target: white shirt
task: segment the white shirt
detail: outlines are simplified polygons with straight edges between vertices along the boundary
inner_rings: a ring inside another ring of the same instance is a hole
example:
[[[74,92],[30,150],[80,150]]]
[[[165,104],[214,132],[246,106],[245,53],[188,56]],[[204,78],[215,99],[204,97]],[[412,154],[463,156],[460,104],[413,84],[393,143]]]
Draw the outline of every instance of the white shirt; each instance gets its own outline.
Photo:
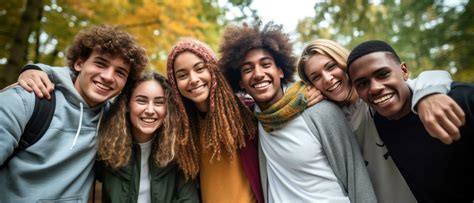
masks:
[[[151,202],[150,180],[149,168],[149,164],[148,161],[150,156],[152,144],[153,139],[149,141],[144,143],[139,143],[141,151],[141,164],[139,192],[138,198],[137,202],[143,203],[147,202]]]
[[[259,133],[259,142],[267,161],[268,189],[268,202],[349,202],[347,195],[339,184],[337,179],[330,165],[319,141],[314,134],[310,131],[301,115],[288,122],[284,129],[274,130],[270,135],[264,130],[260,122],[258,123]],[[256,106],[255,111],[260,112],[260,109]]]

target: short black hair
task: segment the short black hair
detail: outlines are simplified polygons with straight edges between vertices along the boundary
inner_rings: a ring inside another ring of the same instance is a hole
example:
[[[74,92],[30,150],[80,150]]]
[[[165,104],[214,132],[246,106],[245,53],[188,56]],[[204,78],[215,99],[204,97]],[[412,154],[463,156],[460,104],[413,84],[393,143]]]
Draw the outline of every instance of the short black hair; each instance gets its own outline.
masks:
[[[386,56],[390,57],[392,59],[400,64],[401,62],[400,58],[399,57],[393,48],[387,43],[383,41],[379,40],[369,40],[358,45],[352,50],[348,57],[347,66],[347,72],[349,72],[350,67],[353,62],[359,58],[368,54],[376,52],[387,52]]]

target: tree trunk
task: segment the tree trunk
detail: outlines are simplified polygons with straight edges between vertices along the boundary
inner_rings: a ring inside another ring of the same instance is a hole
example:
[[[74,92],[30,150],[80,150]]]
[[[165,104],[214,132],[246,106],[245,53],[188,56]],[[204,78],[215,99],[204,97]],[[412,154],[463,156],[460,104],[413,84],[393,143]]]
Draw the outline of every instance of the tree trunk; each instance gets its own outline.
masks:
[[[39,24],[43,7],[43,0],[27,0],[27,4],[25,9],[22,14],[20,23],[18,29],[14,38],[14,41],[10,50],[10,55],[8,59],[7,63],[5,67],[5,74],[1,74],[4,79],[2,80],[7,82],[7,84],[1,84],[4,86],[10,83],[15,82],[18,76],[20,70],[22,66],[24,66],[27,61],[28,49],[28,39],[37,24]]]

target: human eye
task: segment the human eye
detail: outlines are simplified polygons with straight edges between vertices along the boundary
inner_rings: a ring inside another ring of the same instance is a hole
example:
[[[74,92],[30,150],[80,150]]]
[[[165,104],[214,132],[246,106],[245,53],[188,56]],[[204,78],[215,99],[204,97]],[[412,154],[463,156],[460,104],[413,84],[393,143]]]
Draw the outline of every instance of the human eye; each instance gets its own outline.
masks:
[[[272,61],[268,59],[264,60],[263,60],[261,64],[262,67],[266,68],[270,68],[272,65]]]
[[[201,73],[205,71],[206,67],[205,65],[201,63],[201,64],[196,67],[196,71],[197,73]]]
[[[386,70],[381,70],[383,71],[379,71],[376,75],[376,77],[380,79],[384,79],[390,76],[390,71]]]
[[[154,102],[155,106],[162,106],[166,103],[165,102],[163,98],[158,98],[157,100],[156,98]]]
[[[319,75],[314,75],[310,78],[311,80],[312,81],[317,81],[322,77]]]
[[[252,69],[252,66],[250,65],[245,65],[241,67],[241,73],[250,73]]]
[[[141,105],[143,105],[147,103],[147,100],[145,98],[141,97],[137,97],[135,101],[137,101],[135,102]]]
[[[100,68],[105,68],[107,65],[105,62],[99,61],[95,61],[95,65]]]
[[[327,70],[329,70],[330,71],[335,69],[336,67],[337,69],[337,65],[334,63],[332,63],[327,66]]]
[[[128,77],[128,72],[123,70],[118,70],[117,73],[120,77],[124,78]]]
[[[180,80],[183,80],[187,78],[187,74],[184,72],[181,71],[176,73],[176,78]]]
[[[357,89],[361,89],[365,88],[368,84],[368,81],[364,79],[365,80],[359,80],[355,82],[354,81],[355,86]]]

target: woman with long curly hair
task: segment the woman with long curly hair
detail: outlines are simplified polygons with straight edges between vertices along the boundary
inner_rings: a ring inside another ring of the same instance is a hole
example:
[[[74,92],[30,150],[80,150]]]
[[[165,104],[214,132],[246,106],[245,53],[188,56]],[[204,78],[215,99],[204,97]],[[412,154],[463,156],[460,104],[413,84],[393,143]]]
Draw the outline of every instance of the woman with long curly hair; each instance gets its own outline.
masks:
[[[211,49],[205,44],[197,40],[187,39],[176,44],[170,52],[167,62],[167,70],[168,78],[174,92],[179,110],[182,114],[181,125],[183,131],[182,136],[177,138],[179,142],[177,146],[177,160],[187,177],[194,178],[199,175],[202,202],[263,202],[263,198],[260,181],[256,140],[255,136],[256,130],[254,117],[251,112],[232,91],[230,87],[217,67],[217,58]]]
[[[149,72],[140,77],[130,88],[124,89],[112,106],[109,113],[104,117],[103,126],[99,131],[98,157],[100,169],[98,175],[103,183],[103,193],[102,197],[104,202],[154,202],[158,200],[166,202],[199,202],[196,185],[193,180],[187,180],[174,161],[177,147],[177,140],[183,132],[176,123],[180,123],[181,117],[175,104],[176,100],[169,84],[163,76],[153,72]]]

